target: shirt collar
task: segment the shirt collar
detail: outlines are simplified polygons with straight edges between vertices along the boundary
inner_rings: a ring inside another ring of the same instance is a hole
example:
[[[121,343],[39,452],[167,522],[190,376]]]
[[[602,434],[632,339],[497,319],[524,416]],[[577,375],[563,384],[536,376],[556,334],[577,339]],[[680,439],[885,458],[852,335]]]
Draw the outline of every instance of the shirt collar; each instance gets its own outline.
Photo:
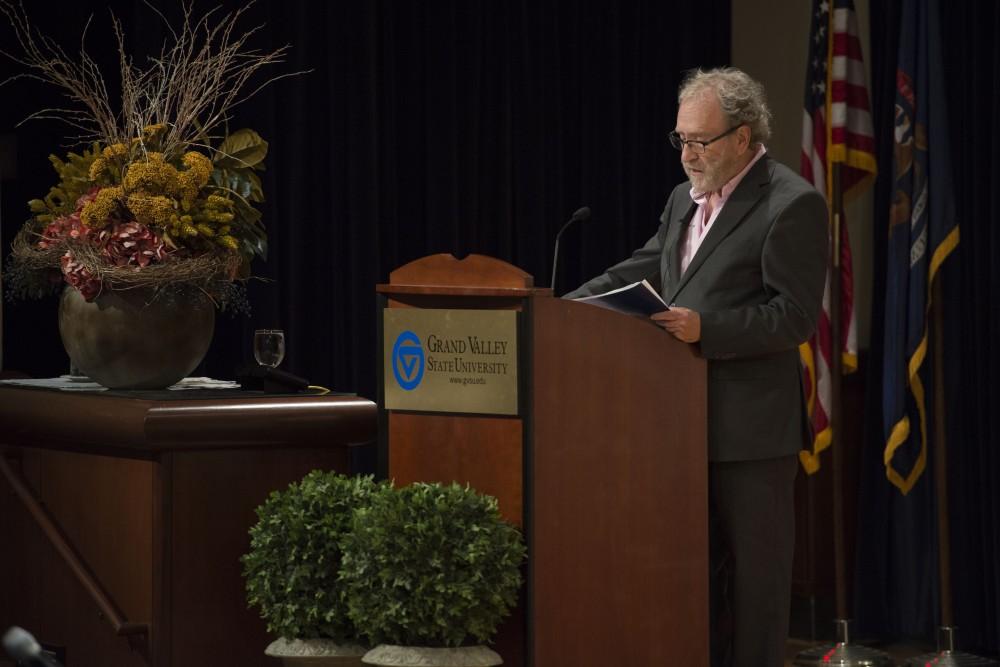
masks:
[[[766,153],[766,149],[764,145],[760,144],[754,156],[744,168],[732,178],[722,187],[719,200],[726,201],[748,172]],[[701,205],[705,204],[710,193],[702,192],[698,192],[692,187],[690,191],[690,196],[695,203]]]

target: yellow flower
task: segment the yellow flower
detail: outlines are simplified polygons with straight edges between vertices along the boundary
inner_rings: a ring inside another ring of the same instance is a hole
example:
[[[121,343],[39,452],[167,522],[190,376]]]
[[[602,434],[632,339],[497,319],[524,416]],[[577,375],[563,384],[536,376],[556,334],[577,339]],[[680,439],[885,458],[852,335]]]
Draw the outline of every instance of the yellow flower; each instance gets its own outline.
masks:
[[[178,172],[173,166],[165,161],[161,153],[149,153],[146,160],[138,160],[130,164],[123,183],[125,190],[129,192],[141,191],[151,194],[174,195],[179,194],[180,185]]]
[[[211,209],[206,209],[202,217],[203,217],[205,221],[215,224],[226,224],[232,222],[234,215],[228,212],[222,212]]]
[[[107,169],[108,165],[107,160],[102,156],[97,156],[91,164],[88,175],[90,180],[93,181],[97,180],[102,173]]]
[[[173,222],[177,217],[173,201],[166,196],[149,195],[133,193],[127,197],[127,205],[136,220],[146,225],[153,225],[164,227]]]
[[[179,195],[181,199],[182,208],[186,210],[190,209],[198,195],[199,190],[207,184],[211,175],[213,168],[211,161],[205,155],[191,151],[184,154],[182,162],[187,169],[179,173],[178,183]]]
[[[194,211],[194,216],[195,220],[216,226],[230,223],[234,218],[233,210],[234,206],[234,202],[226,197],[214,194],[208,196],[206,199],[199,201],[200,206]]]
[[[238,250],[238,242],[233,236],[229,235],[220,236],[217,240],[218,244],[229,249],[234,250]]]
[[[124,162],[127,157],[129,152],[127,147],[123,144],[117,143],[108,146],[104,148],[100,155],[95,158],[89,169],[88,175],[90,180],[95,181],[105,172],[112,173],[115,168]]]
[[[159,140],[165,132],[167,128],[167,125],[163,123],[157,123],[145,127],[142,132],[142,141],[144,144]]]
[[[102,151],[102,155],[105,159],[110,161],[115,160],[121,160],[127,157],[129,152],[128,147],[121,143],[117,143],[108,146]]]
[[[178,173],[178,193],[180,197],[183,210],[189,210],[193,205],[198,196],[201,186],[198,181],[198,175],[190,170]]]
[[[212,160],[198,152],[190,151],[185,153],[182,159],[182,163],[187,167],[189,173],[193,173],[199,188],[207,184],[213,170]]]
[[[123,195],[122,187],[115,186],[104,188],[98,192],[95,199],[85,205],[80,215],[81,221],[86,227],[99,228],[106,225],[109,217],[117,206]]]

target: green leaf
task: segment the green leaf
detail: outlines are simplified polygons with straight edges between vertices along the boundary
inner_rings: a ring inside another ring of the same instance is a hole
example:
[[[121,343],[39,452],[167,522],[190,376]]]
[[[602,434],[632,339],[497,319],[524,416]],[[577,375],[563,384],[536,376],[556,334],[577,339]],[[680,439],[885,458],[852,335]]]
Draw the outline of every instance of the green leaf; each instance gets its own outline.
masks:
[[[251,186],[248,198],[251,202],[260,203],[265,201],[262,187],[262,183],[258,175],[254,172],[250,170],[246,170],[246,177],[250,182]]]
[[[245,178],[241,172],[231,169],[223,169],[218,170],[221,175],[221,187],[231,191],[240,197],[245,199],[249,197],[251,190],[251,183]]]
[[[254,131],[250,129],[241,129],[227,136],[222,143],[216,150],[214,164],[218,167],[225,169],[250,168],[262,163],[268,152],[268,143]]]
[[[233,235],[238,239],[240,246],[240,251],[248,260],[258,256],[266,261],[267,255],[267,237],[266,230],[261,220],[262,214],[243,200],[235,198],[234,205]]]

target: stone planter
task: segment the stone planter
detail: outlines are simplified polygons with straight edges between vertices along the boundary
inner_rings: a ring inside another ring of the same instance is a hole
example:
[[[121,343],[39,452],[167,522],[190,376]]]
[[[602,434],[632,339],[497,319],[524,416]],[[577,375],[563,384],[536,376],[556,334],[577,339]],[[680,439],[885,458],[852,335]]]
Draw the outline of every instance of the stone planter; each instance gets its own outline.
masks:
[[[331,640],[323,639],[291,639],[279,638],[268,646],[265,650],[265,654],[272,657],[280,658],[284,667],[363,667],[362,657],[367,649],[356,645],[340,645]]]
[[[63,292],[59,309],[59,328],[64,346],[74,366],[95,381],[106,387],[116,389],[162,389],[185,377],[198,366],[207,351],[214,332],[215,310],[211,301],[198,291],[155,297],[149,289],[106,290],[92,302],[86,302],[77,289],[68,286]]]
[[[448,648],[410,647],[383,644],[375,647],[363,656],[364,665],[375,665],[385,667],[492,667],[503,663],[501,657],[495,652],[484,646]]]

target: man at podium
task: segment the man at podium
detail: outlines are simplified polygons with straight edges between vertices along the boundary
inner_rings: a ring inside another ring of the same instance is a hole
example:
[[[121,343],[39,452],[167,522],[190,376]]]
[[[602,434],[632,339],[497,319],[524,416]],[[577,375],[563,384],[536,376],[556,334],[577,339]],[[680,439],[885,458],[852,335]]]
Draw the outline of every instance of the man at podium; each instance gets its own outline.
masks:
[[[821,194],[810,184],[766,153],[771,117],[762,85],[735,67],[690,72],[680,87],[676,126],[668,139],[679,152],[688,180],[673,188],[654,236],[628,258],[565,296],[569,298],[594,295],[648,278],[671,308],[651,316],[655,323],[680,340],[695,345],[708,362],[708,438],[711,572],[711,664],[738,667],[776,667],[782,664],[789,617],[794,539],[794,481],[798,465],[797,452],[812,442],[797,347],[813,333],[821,305],[828,257],[827,207]]]

